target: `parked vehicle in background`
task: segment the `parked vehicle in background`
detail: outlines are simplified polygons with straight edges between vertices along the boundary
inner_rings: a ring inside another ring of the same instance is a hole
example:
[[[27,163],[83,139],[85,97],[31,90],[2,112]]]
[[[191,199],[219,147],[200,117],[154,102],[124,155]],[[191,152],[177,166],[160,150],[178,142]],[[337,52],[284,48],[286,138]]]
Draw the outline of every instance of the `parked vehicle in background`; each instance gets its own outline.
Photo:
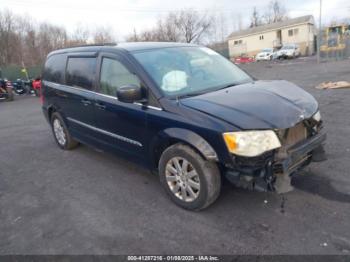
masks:
[[[272,60],[277,58],[277,52],[272,48],[266,48],[261,51],[261,52],[256,55],[255,60],[258,61],[267,61]]]
[[[27,79],[29,80],[25,80],[23,81],[28,95],[34,95],[32,96],[36,95],[36,93],[33,87],[32,82],[35,80],[31,79]]]
[[[6,79],[0,79],[0,100],[12,101],[14,100],[13,91],[13,87],[11,82]]]
[[[232,61],[236,64],[243,64],[248,63],[255,62],[255,59],[253,57],[249,57],[249,56],[242,54],[244,55],[242,55],[239,57],[234,58],[234,61]]]
[[[27,89],[25,87],[24,81],[21,79],[17,79],[17,80],[13,82],[13,90],[16,95],[23,95],[27,93]]]
[[[34,91],[36,96],[40,96],[41,88],[41,79],[42,78],[38,77],[32,81],[32,87]]]
[[[200,210],[212,204],[220,194],[223,177],[235,184],[262,190],[271,190],[283,193],[291,190],[291,177],[311,162],[324,160],[323,144],[326,138],[317,101],[304,90],[287,81],[257,81],[213,50],[192,44],[174,43],[124,43],[113,46],[101,46],[79,47],[54,51],[48,55],[43,72],[42,93],[42,108],[57,144],[63,150],[74,149],[80,142],[100,149],[114,152],[146,165],[159,174],[160,182],[171,199],[181,207],[192,210]]]
[[[299,45],[295,44],[286,44],[282,46],[282,48],[278,51],[277,52],[277,57],[278,59],[295,58],[299,56],[300,56],[300,50]]]

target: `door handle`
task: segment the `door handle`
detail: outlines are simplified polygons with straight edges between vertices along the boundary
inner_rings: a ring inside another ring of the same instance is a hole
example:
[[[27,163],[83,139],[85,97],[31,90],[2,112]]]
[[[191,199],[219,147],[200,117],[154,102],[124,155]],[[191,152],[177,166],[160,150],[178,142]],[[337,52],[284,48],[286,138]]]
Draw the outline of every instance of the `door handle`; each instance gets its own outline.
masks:
[[[65,98],[69,97],[67,95],[67,94],[57,91],[56,90],[55,94],[60,97]]]
[[[105,110],[106,109],[106,105],[105,105],[101,103],[95,103],[95,106],[100,109],[103,110]]]
[[[81,102],[82,103],[85,105],[83,106],[87,106],[91,104],[91,101],[86,99],[82,99]]]

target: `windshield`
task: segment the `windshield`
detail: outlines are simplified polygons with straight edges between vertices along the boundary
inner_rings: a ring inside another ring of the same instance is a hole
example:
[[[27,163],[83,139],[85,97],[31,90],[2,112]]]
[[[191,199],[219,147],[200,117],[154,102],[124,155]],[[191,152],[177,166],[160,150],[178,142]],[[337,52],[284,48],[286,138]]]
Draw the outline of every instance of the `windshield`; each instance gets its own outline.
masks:
[[[159,49],[136,52],[133,55],[141,64],[166,96],[186,96],[200,94],[224,88],[229,86],[248,82],[252,81],[251,77],[241,70],[231,62],[212,50],[204,47],[176,47]]]
[[[272,52],[274,50],[267,48],[265,49],[263,49],[262,52]]]

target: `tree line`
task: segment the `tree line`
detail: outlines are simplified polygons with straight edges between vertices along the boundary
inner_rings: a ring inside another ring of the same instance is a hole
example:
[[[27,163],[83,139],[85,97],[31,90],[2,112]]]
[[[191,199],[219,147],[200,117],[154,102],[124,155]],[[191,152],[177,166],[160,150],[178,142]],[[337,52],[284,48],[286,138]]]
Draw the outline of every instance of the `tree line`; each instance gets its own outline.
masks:
[[[40,22],[33,20],[30,16],[17,15],[8,10],[0,10],[0,67],[11,65],[24,65],[28,67],[42,64],[49,52],[57,49],[87,44],[99,44],[111,42],[115,42],[116,38],[113,29],[109,27],[98,27],[92,30],[79,24],[70,34],[66,28],[46,22]],[[126,41],[168,41],[206,44],[206,45],[225,41],[229,33],[236,30],[240,30],[244,29],[241,15],[224,16],[223,13],[214,15],[207,12],[199,12],[193,9],[183,9],[185,10],[173,11],[157,19],[153,28],[137,32],[136,29],[125,38]],[[267,11],[261,15],[255,7],[249,20],[251,27],[266,23],[278,22],[287,19],[287,12],[284,6],[277,0],[272,0],[267,8]]]
[[[267,6],[265,10],[266,11],[260,12],[255,6],[253,9],[250,18],[250,28],[258,26],[265,24],[269,24],[283,21],[288,19],[288,13],[286,7],[280,1],[276,0],[271,0]]]
[[[127,37],[127,41],[169,41],[193,43],[211,43],[219,41],[224,41],[228,34],[227,30],[224,29],[228,27],[227,17],[220,15],[210,15],[207,13],[201,13],[191,9],[186,10],[170,12],[166,16],[159,18],[153,28],[137,32],[134,29],[134,33]],[[265,24],[269,24],[282,21],[288,19],[287,10],[283,3],[278,0],[271,0],[266,7],[266,8],[260,11],[255,6],[253,9],[251,14],[249,27],[254,27]],[[236,15],[234,18],[237,25],[236,29],[240,30],[244,29],[242,25],[242,19],[241,15]]]
[[[137,33],[135,29],[133,33],[127,37],[127,41],[170,41],[175,42],[196,43],[200,43],[204,41],[204,38],[208,37],[214,26],[215,20],[214,16],[206,14],[207,13],[202,14],[195,10],[191,9],[185,9],[187,10],[174,11],[169,13],[165,16],[158,19],[154,27],[150,29]]]
[[[15,14],[8,10],[0,10],[0,67],[11,65],[18,65],[33,66],[42,64],[48,53],[54,50],[62,48],[69,47],[91,43],[103,43],[116,41],[111,29],[104,27],[99,27],[92,31],[82,26],[78,25],[71,35],[67,32],[66,28],[48,23],[40,23],[27,16],[20,16]]]

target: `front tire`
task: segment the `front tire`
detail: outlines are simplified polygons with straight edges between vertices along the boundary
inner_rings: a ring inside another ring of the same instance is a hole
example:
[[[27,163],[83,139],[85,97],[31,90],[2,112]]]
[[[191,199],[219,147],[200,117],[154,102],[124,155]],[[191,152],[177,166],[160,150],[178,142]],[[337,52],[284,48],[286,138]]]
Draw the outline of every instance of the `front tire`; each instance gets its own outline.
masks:
[[[221,184],[221,175],[216,163],[204,159],[194,150],[190,147],[184,144],[178,143],[167,148],[162,155],[159,162],[159,168],[160,182],[172,200],[178,205],[186,209],[193,210],[200,210],[206,208],[216,200],[220,194]]]
[[[61,149],[66,150],[70,150],[78,146],[79,143],[73,139],[68,130],[68,129],[59,113],[56,112],[52,114],[51,119],[51,125],[54,137],[56,142]]]

